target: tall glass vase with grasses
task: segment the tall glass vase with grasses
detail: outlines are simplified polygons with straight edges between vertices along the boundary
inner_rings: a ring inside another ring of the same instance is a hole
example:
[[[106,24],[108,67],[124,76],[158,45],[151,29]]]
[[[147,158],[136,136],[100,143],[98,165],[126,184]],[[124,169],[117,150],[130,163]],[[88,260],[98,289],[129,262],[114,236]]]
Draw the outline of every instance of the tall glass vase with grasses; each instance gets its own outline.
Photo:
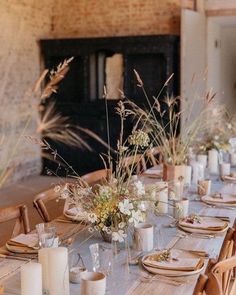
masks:
[[[141,88],[148,105],[147,109],[140,108],[137,104],[129,100],[128,103],[134,115],[137,119],[136,128],[140,128],[140,124],[142,130],[148,130],[153,145],[158,147],[163,160],[164,170],[164,180],[175,180],[180,177],[185,177],[185,171],[184,167],[186,167],[189,148],[194,142],[200,133],[207,129],[209,124],[210,119],[207,115],[212,106],[212,104],[215,94],[208,91],[204,96],[195,98],[194,96],[191,101],[184,104],[186,106],[181,108],[182,104],[183,98],[167,94],[164,98],[160,98],[162,92],[167,86],[173,75],[168,78],[157,97],[153,97],[152,100],[148,97],[144,84],[139,74],[134,70],[135,75],[138,83],[137,86]],[[196,105],[198,105],[198,113],[196,116]],[[184,118],[184,122],[180,121]],[[199,110],[199,103],[201,107]]]

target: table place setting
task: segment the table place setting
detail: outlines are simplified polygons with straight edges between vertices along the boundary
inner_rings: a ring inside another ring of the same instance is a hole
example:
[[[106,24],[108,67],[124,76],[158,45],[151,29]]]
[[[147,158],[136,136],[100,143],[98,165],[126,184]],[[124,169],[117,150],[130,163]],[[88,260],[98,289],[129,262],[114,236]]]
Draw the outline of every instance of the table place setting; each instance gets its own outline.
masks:
[[[201,200],[205,203],[211,205],[217,205],[229,207],[236,207],[236,196],[235,194],[217,193],[213,193],[215,194],[206,195],[201,197]]]
[[[218,218],[201,216],[195,215],[190,215],[190,216],[183,219],[180,219],[177,225],[182,230],[186,232],[192,233],[203,234],[220,234],[226,231],[228,227],[228,222],[224,221],[223,220]]]
[[[152,253],[147,255],[142,258],[142,263],[145,269],[146,269],[150,272],[155,274],[159,274],[169,276],[186,276],[195,274],[199,272],[203,269],[204,263],[204,258],[198,258],[193,254],[189,252],[175,249],[165,250],[157,252]]]

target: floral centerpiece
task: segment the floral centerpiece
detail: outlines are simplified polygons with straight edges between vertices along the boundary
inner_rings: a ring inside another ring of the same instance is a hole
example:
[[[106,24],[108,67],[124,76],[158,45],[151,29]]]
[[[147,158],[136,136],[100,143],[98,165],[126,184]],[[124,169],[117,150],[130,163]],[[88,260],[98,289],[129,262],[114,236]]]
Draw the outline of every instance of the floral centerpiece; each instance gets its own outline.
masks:
[[[85,222],[89,222],[89,232],[99,231],[105,240],[110,240],[123,242],[127,235],[128,229],[131,226],[144,221],[146,208],[145,201],[150,200],[152,195],[150,191],[146,192],[144,184],[131,175],[135,174],[136,164],[135,157],[141,153],[145,153],[146,149],[149,148],[150,139],[147,133],[138,129],[134,130],[130,136],[124,142],[123,138],[124,120],[132,113],[128,110],[126,110],[122,101],[120,101],[117,108],[117,112],[121,120],[121,130],[119,139],[117,145],[117,151],[112,151],[116,154],[112,159],[110,150],[107,158],[108,162],[108,177],[92,187],[81,178],[79,176],[76,183],[72,185],[67,185],[59,189],[62,198],[67,198],[71,204],[82,210]],[[133,158],[128,173],[124,163],[126,158],[132,156]],[[103,158],[105,166],[107,161]],[[113,169],[113,160],[115,160],[115,164]]]
[[[208,124],[208,129],[203,132],[196,141],[196,147],[197,153],[202,154],[206,153],[210,150],[215,149],[219,151],[228,152],[230,149],[230,145],[229,141],[231,137],[235,135],[234,123],[233,119],[229,115],[224,106],[219,106],[212,109],[209,113],[209,117],[211,117],[210,124]]]

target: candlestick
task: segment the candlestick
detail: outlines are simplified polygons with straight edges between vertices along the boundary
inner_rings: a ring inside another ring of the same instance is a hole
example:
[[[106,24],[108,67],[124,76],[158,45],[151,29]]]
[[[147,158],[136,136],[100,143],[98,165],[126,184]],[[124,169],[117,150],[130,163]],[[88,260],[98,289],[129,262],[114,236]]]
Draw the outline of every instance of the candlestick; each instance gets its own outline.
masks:
[[[186,166],[185,174],[184,183],[189,186],[191,185],[192,173],[192,167],[190,166]]]
[[[209,172],[212,174],[218,174],[218,154],[217,150],[213,149],[208,151],[208,164]]]
[[[230,156],[230,160],[231,166],[236,166],[236,153],[231,153]]]
[[[68,295],[70,294],[69,287],[69,282],[68,261],[68,252],[67,248],[63,247],[58,247],[60,248],[49,248],[48,251],[48,265],[49,287],[49,294],[54,295]]]
[[[37,263],[29,262],[31,263],[26,264],[21,267],[21,295],[42,295],[42,268],[41,264]]]
[[[162,191],[156,192],[156,196],[158,202],[159,201],[157,205],[157,209],[159,213],[164,214],[168,213],[168,183],[166,182],[157,182],[156,184],[157,188],[161,190]]]
[[[201,155],[197,155],[197,162],[201,163],[203,166],[205,170],[207,166],[207,155],[203,155],[199,154]]]
[[[220,164],[220,176],[226,176],[230,175],[230,163],[224,163]]]

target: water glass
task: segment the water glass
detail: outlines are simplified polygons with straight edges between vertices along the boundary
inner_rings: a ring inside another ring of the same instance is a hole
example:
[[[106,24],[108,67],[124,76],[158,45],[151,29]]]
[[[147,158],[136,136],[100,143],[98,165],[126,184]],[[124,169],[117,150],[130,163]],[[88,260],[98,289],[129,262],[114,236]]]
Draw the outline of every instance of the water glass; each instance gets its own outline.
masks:
[[[96,243],[89,246],[90,252],[92,258],[93,270],[95,272],[101,272],[106,275],[107,275],[111,274],[112,270],[113,260],[113,247],[98,243]]]
[[[36,225],[36,230],[38,234],[39,244],[40,248],[46,248],[58,246],[56,244],[56,228],[53,226],[42,223]]]

